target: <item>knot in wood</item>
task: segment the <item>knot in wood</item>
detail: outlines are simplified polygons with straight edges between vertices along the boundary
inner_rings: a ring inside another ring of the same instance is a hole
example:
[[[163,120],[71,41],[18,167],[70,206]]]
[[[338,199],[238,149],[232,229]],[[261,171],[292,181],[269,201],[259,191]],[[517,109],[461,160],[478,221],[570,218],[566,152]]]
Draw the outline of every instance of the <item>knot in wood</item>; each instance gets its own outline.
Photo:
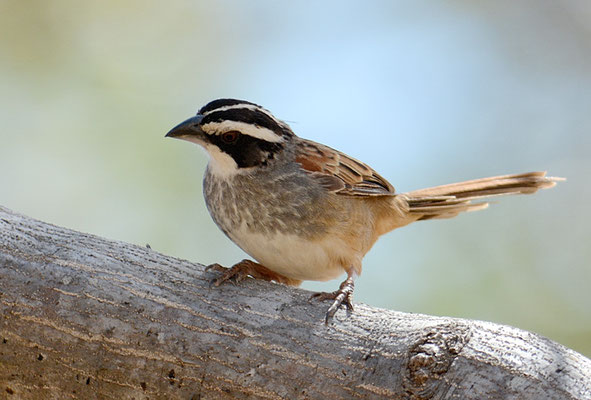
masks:
[[[460,324],[446,324],[429,328],[424,334],[409,350],[403,385],[407,393],[414,399],[426,400],[431,399],[445,382],[442,378],[448,371],[461,350],[469,339],[470,331],[468,327]]]

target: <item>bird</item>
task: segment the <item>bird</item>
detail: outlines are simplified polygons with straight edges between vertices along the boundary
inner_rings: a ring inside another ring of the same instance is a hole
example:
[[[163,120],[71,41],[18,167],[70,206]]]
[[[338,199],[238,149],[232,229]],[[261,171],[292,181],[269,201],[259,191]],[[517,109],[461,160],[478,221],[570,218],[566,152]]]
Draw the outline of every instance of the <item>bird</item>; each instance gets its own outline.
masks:
[[[346,274],[346,278],[336,291],[315,293],[312,298],[331,302],[324,319],[327,325],[341,306],[353,312],[352,296],[356,280],[362,272],[362,259],[381,235],[414,222],[454,217],[461,213],[484,209],[490,204],[484,199],[504,195],[533,193],[540,189],[552,188],[561,178],[547,177],[545,172],[532,172],[490,177],[400,193],[396,192],[394,186],[368,165],[331,147],[297,136],[288,124],[277,118],[268,110],[252,102],[229,98],[221,98],[210,102],[198,110],[197,114],[172,128],[165,136],[194,143],[204,148],[210,157],[203,178],[203,192],[207,208],[213,220],[223,233],[256,261],[245,259],[228,268],[215,263],[207,267],[222,274],[211,282],[216,287],[228,281],[238,282],[250,277],[297,287],[305,280],[326,281]]]

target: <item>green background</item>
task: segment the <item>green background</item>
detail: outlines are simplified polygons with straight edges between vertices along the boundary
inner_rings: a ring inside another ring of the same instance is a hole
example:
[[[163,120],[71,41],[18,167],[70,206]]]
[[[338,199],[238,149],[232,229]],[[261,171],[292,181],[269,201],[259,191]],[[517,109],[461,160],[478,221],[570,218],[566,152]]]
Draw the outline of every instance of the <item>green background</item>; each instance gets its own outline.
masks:
[[[257,102],[291,124],[297,134],[335,147],[371,164],[401,191],[492,175],[546,169],[569,180],[537,195],[502,199],[487,210],[450,220],[418,223],[384,236],[364,260],[364,272],[357,284],[355,301],[397,310],[494,321],[537,332],[591,357],[591,237],[590,230],[591,116],[591,2],[570,0],[301,2],[274,1],[0,1],[0,204],[22,213],[70,228],[143,245],[148,243],[157,251],[199,262],[233,264],[245,255],[217,229],[207,214],[201,194],[201,178],[207,159],[204,152],[186,143],[163,138],[167,131],[213,98],[235,97]],[[340,281],[304,284],[305,288],[333,290]]]

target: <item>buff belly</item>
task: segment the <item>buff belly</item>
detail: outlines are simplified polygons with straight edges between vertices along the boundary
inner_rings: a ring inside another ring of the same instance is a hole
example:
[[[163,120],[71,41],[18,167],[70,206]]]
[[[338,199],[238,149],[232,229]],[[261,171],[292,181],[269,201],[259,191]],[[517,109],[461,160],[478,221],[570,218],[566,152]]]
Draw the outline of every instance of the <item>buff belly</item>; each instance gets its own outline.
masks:
[[[336,278],[345,272],[345,264],[349,258],[353,264],[354,255],[340,254],[335,254],[335,249],[342,249],[345,245],[338,239],[308,240],[292,234],[277,232],[270,234],[261,234],[245,229],[241,229],[230,234],[230,238],[258,262],[271,270],[289,278],[300,280],[309,280],[324,281]]]

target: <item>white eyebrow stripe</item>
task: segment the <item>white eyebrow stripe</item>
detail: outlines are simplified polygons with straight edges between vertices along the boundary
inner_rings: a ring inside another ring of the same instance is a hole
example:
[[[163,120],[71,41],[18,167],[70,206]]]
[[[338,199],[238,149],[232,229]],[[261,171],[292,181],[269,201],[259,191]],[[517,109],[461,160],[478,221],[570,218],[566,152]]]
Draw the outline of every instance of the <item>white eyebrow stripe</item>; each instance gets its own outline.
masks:
[[[221,112],[233,109],[241,109],[256,110],[260,111],[268,116],[275,121],[278,122],[274,116],[267,110],[257,105],[251,104],[239,103],[241,104],[236,104],[232,105],[224,106],[208,111],[202,114],[204,117],[212,113],[217,112]]]
[[[212,122],[201,125],[202,130],[209,134],[219,135],[226,132],[234,130],[246,135],[269,142],[278,143],[284,141],[283,137],[266,128],[238,121],[225,120],[221,122]]]

